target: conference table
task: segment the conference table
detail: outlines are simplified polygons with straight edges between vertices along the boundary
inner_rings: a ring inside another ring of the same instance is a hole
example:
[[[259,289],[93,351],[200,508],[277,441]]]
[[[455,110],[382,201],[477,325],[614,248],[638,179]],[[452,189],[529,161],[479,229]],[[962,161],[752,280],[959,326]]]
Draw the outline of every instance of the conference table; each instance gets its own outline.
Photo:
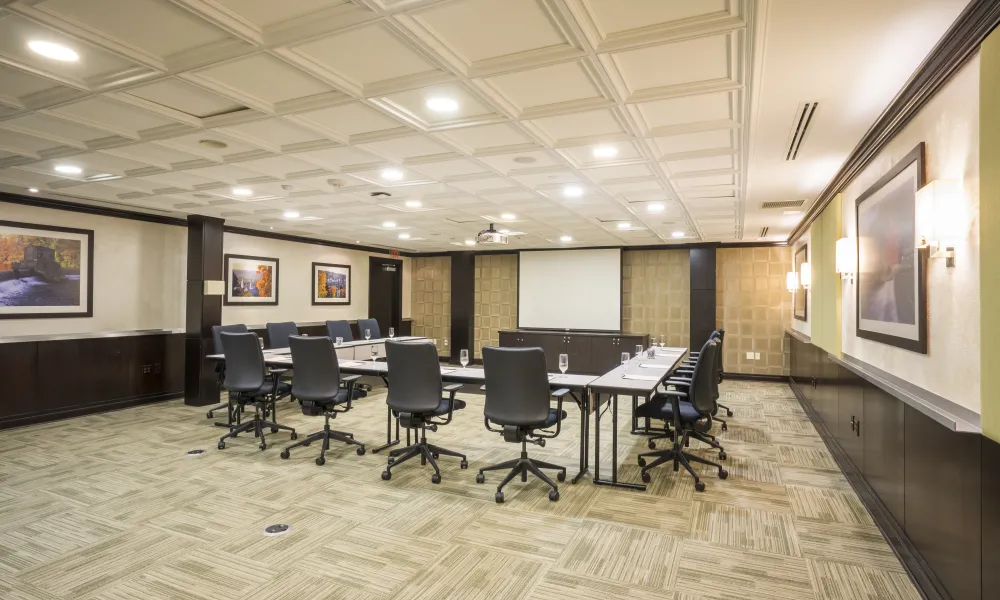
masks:
[[[651,398],[660,384],[670,376],[687,353],[687,348],[656,348],[651,359],[644,354],[600,376],[566,373],[549,373],[550,389],[568,388],[579,409],[581,424],[579,459],[579,471],[571,480],[575,485],[589,470],[589,441],[590,433],[589,412],[595,412],[594,484],[645,490],[645,484],[618,481],[617,449],[618,395]],[[337,347],[339,370],[345,374],[378,377],[388,386],[389,371],[387,362],[371,359],[371,347],[377,348],[376,358],[385,356],[384,345],[389,337],[340,343]],[[612,479],[601,479],[600,474],[600,442],[601,394],[606,394],[612,414]],[[468,366],[440,365],[443,382],[484,385],[486,373],[482,367]],[[295,369],[289,347],[264,350],[265,364],[274,367]],[[387,443],[372,450],[378,452],[400,443],[399,423],[397,419],[394,438],[392,410],[387,407]],[[412,341],[428,339],[416,336],[395,337],[395,341]],[[222,361],[225,355],[212,353],[207,359]]]

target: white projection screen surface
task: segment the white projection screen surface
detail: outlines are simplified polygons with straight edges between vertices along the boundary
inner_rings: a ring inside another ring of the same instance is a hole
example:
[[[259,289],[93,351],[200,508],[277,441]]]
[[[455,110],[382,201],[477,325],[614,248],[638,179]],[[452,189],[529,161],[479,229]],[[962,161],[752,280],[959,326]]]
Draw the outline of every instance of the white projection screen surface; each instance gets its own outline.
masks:
[[[519,256],[518,308],[518,326],[523,328],[616,331],[621,330],[621,296],[622,291],[621,249],[601,249],[595,250],[537,251],[520,251]]]

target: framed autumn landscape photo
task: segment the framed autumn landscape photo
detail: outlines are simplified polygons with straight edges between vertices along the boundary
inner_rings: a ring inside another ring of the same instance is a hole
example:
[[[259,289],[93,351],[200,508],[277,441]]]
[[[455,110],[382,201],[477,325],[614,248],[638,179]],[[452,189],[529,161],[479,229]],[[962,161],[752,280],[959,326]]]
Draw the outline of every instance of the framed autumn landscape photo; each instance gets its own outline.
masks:
[[[15,222],[0,221],[0,319],[27,318],[92,317],[94,231]]]
[[[230,305],[250,304],[257,305],[278,305],[278,276],[279,262],[277,258],[256,257],[250,256],[226,254],[224,260],[227,289],[223,304]]]
[[[312,305],[349,305],[351,301],[351,265],[327,264],[313,262],[312,267]]]

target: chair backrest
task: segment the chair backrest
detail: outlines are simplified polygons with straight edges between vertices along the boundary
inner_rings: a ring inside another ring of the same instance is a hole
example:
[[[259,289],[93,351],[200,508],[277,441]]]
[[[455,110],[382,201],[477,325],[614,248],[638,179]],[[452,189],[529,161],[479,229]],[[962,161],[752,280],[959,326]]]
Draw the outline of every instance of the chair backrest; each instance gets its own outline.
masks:
[[[716,402],[718,395],[718,383],[715,371],[717,358],[718,346],[716,339],[710,338],[702,348],[695,366],[692,376],[692,384],[689,390],[689,401],[700,414],[707,416],[712,415],[717,409]]]
[[[223,383],[223,387],[232,392],[254,392],[260,389],[265,380],[266,368],[259,338],[255,333],[232,333],[220,332],[222,348],[226,363],[225,377]]]
[[[288,338],[289,347],[291,351],[295,374],[292,383],[292,395],[296,398],[307,401],[319,401],[330,400],[336,397],[340,390],[340,375],[338,358],[331,339],[325,336],[313,337],[295,335]]]
[[[361,339],[364,339],[364,333],[366,329],[370,330],[372,340],[373,339],[382,337],[377,319],[368,319],[362,319],[358,320],[358,330]]]
[[[388,392],[386,402],[391,409],[403,413],[419,414],[431,412],[439,406],[442,400],[443,388],[439,361],[436,347],[431,343],[424,341],[390,341],[385,343],[389,376]]]
[[[349,323],[345,320],[340,320],[334,321],[328,320],[326,323],[327,334],[331,339],[336,340],[337,337],[342,337],[344,342],[353,341],[353,334]]]
[[[542,424],[550,414],[550,393],[544,353],[541,348],[484,347],[482,351],[486,381],[485,415],[490,421],[502,425],[528,426]]]
[[[723,362],[724,350],[724,341],[725,331],[722,327],[717,330],[718,346],[718,357],[717,361],[718,367],[718,378],[721,383],[723,378],[724,366]]]
[[[221,333],[247,333],[248,330],[245,324],[232,324],[230,325],[222,325],[212,326],[213,349],[215,354],[222,354],[223,352]]]
[[[269,348],[284,348],[288,347],[288,340],[290,336],[299,335],[298,329],[294,322],[279,322],[275,323],[266,323],[269,344]]]

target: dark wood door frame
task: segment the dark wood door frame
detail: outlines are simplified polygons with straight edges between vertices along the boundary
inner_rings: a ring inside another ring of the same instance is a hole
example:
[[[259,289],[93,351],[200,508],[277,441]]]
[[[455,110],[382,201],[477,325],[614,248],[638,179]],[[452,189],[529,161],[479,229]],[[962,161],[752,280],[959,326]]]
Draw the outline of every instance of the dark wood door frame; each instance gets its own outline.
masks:
[[[395,296],[389,325],[399,331],[402,324],[402,304],[403,260],[397,259],[369,256],[369,267],[368,314],[369,318],[375,318],[373,314],[374,310],[377,290],[373,286],[375,276],[382,265],[391,264],[397,268],[395,277],[397,284],[393,292]],[[388,331],[382,331],[383,336],[388,336]]]

